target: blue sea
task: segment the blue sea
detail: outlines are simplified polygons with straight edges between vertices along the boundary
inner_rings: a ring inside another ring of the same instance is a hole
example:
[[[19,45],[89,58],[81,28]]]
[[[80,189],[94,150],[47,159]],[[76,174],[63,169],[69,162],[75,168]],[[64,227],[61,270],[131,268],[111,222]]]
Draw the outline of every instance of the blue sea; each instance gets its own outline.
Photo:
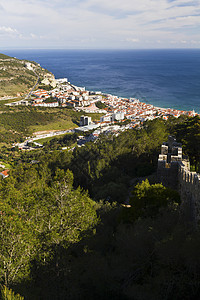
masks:
[[[38,62],[43,67],[52,72],[56,78],[67,77],[70,82],[78,86],[84,86],[87,90],[94,91],[100,91],[123,97],[135,97],[145,102],[161,107],[167,107],[185,110],[194,110],[200,114],[200,49],[177,49],[175,50],[3,50],[2,53],[22,59],[26,59]]]

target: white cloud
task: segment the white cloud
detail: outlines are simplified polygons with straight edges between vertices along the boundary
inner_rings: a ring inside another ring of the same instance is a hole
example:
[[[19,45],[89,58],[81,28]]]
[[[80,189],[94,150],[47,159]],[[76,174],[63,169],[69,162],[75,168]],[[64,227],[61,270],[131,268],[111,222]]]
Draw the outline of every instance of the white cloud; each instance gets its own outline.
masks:
[[[9,27],[4,26],[0,26],[0,33],[9,34],[18,34],[18,31],[16,29]]]
[[[171,41],[180,41],[176,44],[182,46],[181,40],[194,40],[193,45],[199,48],[200,30],[200,0],[177,0],[173,1],[161,0],[159,2],[156,0],[115,0],[111,1],[105,0],[18,0],[1,0],[4,11],[2,11],[0,5],[0,34],[4,33],[4,42],[1,37],[1,43],[11,45],[11,42],[17,44],[18,38],[21,45],[26,46],[26,39],[34,47],[59,47],[114,48],[137,46],[142,48],[146,46],[146,41],[149,40],[148,45],[160,44],[163,48],[171,45]],[[6,35],[12,34],[17,37],[11,41],[6,39]]]
[[[127,38],[126,41],[134,43],[138,43],[139,41],[139,39],[137,38]]]

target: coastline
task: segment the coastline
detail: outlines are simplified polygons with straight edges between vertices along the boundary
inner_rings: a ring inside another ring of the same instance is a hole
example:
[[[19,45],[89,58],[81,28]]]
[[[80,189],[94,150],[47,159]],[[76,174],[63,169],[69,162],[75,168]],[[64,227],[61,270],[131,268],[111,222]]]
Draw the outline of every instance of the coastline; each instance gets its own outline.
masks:
[[[200,78],[200,50],[185,49],[179,50],[166,49],[158,50],[130,50],[126,51],[108,50],[99,51],[87,50],[35,50],[13,50],[4,51],[9,55],[17,56],[21,59],[35,60],[54,74],[56,78],[68,77],[70,81],[94,91],[101,90],[106,93],[128,98],[135,97],[144,102],[153,104],[155,107],[159,107],[167,109],[168,107],[179,110],[190,111],[194,110],[200,114],[200,88],[199,84]]]
[[[122,123],[128,120],[128,124],[124,127],[127,129],[137,126],[148,120],[152,120],[157,118],[161,118],[165,120],[172,116],[177,118],[182,115],[192,116],[198,115],[194,110],[192,111],[179,110],[171,108],[164,108],[143,102],[136,98],[123,98],[115,95],[102,93],[101,91],[96,92],[87,90],[85,87],[80,87],[73,84],[66,78],[61,78],[59,79],[55,79],[56,86],[49,90],[39,89],[34,92],[33,88],[30,94],[31,99],[27,99],[16,102],[8,103],[5,105],[14,106],[22,105],[36,107],[50,107],[48,108],[59,107],[66,108],[68,107],[86,114],[89,113],[99,113],[103,114],[98,122],[102,126],[121,122]],[[85,118],[80,122],[80,126],[88,126],[88,129],[84,128],[84,130],[90,130],[90,125],[94,124],[90,117]],[[47,86],[49,86],[49,82],[46,82]],[[100,103],[101,107],[97,107]]]

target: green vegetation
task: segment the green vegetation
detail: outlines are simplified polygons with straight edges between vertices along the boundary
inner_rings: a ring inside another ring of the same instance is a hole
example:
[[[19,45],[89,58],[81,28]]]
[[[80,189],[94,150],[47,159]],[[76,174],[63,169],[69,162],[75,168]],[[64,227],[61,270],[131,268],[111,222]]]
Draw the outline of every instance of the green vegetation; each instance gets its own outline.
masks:
[[[0,205],[0,234],[1,238],[0,253],[0,281],[3,281],[6,286],[10,286],[28,277],[30,272],[31,260],[35,259],[39,262],[44,263],[51,259],[53,253],[58,245],[64,248],[68,248],[71,243],[77,242],[84,236],[84,232],[91,230],[98,222],[95,206],[95,202],[90,199],[86,192],[83,192],[80,188],[75,190],[72,188],[73,176],[70,171],[57,170],[55,174],[50,176],[45,169],[45,165],[40,171],[41,165],[36,164],[27,166],[21,165],[15,169],[8,179],[1,182],[0,189],[1,200]]]
[[[63,136],[67,134],[60,134],[62,135],[57,135],[55,138],[55,136],[43,138],[41,139],[36,140],[34,141],[42,144],[42,145],[47,143],[51,141],[52,140],[56,139],[56,140],[61,138]]]
[[[62,119],[57,119],[53,117],[54,121],[52,119],[50,123],[45,124],[41,124],[30,126],[31,132],[45,131],[56,130],[64,130],[71,129],[77,127],[77,125],[72,121],[70,117],[65,119],[65,117]]]
[[[168,135],[176,132],[179,139],[187,142],[184,150],[198,167],[200,162],[193,150],[192,133],[197,138],[200,133],[199,118],[170,118],[167,122],[159,119],[145,123],[141,129],[128,130],[117,136],[111,134],[106,136],[102,134],[99,139],[73,151],[61,151],[62,147],[73,147],[79,134],[73,133],[54,138],[44,143],[44,148],[36,151],[22,152],[2,145],[0,157],[1,161],[10,164],[10,176],[0,182],[0,284],[5,285],[15,300],[18,293],[27,300],[48,299],[91,300],[96,299],[135,300],[146,299],[155,300],[198,299],[200,292],[199,227],[193,228],[188,224],[180,210],[180,198],[177,192],[156,183],[156,176],[152,176],[157,169],[157,160],[161,145]],[[22,136],[33,130],[33,126],[47,126],[70,117],[74,125],[79,121],[81,113],[76,113],[69,109],[35,109],[29,108],[14,108],[2,114],[2,144],[5,133]],[[183,135],[184,129],[187,134]],[[120,205],[125,203],[130,205]]]
[[[165,187],[161,184],[154,184],[150,185],[148,180],[147,179],[141,183],[136,185],[131,198],[130,199],[130,203],[131,207],[130,212],[131,216],[131,220],[136,220],[140,217],[155,217],[159,212],[160,208],[165,207],[172,207],[176,208],[180,202],[180,198],[179,193],[175,191]]]
[[[177,137],[177,138],[183,145],[183,150],[185,154],[189,156],[191,164],[193,165],[195,170],[200,173],[200,120],[199,116],[197,116],[193,118],[189,118],[183,123],[179,124],[175,127],[174,132]]]
[[[15,107],[9,108],[0,115],[0,143],[9,143],[9,144],[23,140],[27,136],[33,135],[33,132],[41,131],[60,130],[65,130],[77,127],[79,123],[82,112],[76,112],[71,109],[65,108],[44,108],[24,107]],[[92,118],[92,120],[99,120],[100,116],[99,114],[89,114]]]
[[[45,103],[52,103],[56,101],[53,97],[48,97],[50,98],[46,98]]]
[[[24,300],[24,297],[21,297],[19,294],[15,294],[11,289],[9,289],[5,286],[3,286],[0,291],[0,295],[2,300]]]
[[[103,109],[107,107],[108,106],[104,103],[100,101],[96,102],[95,104],[99,109]]]
[[[0,59],[9,59],[10,57],[6,55],[0,53]]]
[[[51,138],[51,139],[44,143],[45,149],[46,150],[51,150],[49,151],[61,149],[63,147],[70,147],[75,144],[79,135],[79,133],[68,133],[70,134],[66,134],[63,136]]]
[[[21,60],[14,58],[1,54],[0,55],[0,97],[7,96],[15,96],[18,94],[22,95],[28,93],[29,89],[33,87],[37,80],[37,75],[31,70],[27,69],[26,64],[27,61]],[[31,62],[40,78],[41,79],[43,79],[44,75],[51,72],[47,71],[34,62]]]
[[[108,136],[103,136],[95,143],[88,143],[85,147],[77,148],[74,152],[70,167],[74,174],[76,183],[89,190],[92,196],[96,199],[109,199],[112,201],[124,202],[126,197],[130,179],[133,177],[147,176],[156,171],[157,165],[157,156],[160,150],[160,146],[163,140],[165,140],[168,134],[163,121],[161,120],[157,120],[148,123],[145,128],[138,130],[129,130],[120,134],[118,137],[112,135]]]
[[[52,86],[51,85],[47,85],[39,83],[41,84],[38,85],[38,89],[42,89],[48,91],[52,90]]]

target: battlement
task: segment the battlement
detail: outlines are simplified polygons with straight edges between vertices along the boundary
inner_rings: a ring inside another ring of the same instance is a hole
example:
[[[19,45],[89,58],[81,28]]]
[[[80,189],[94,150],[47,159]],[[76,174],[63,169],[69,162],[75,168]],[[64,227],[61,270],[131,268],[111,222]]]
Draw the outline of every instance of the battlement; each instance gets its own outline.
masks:
[[[161,154],[159,155],[158,162],[158,168],[157,172],[158,180],[164,184],[166,186],[171,187],[174,189],[178,189],[178,165],[179,161],[181,163],[183,158],[182,153],[182,148],[180,143],[177,143],[175,138],[171,136],[168,137],[168,142],[163,143],[161,147]]]
[[[168,138],[168,142],[163,143],[163,144],[161,147],[161,153],[159,156],[159,160],[165,160],[169,163],[173,161],[181,161],[182,159],[182,145],[179,143],[177,143],[175,137],[169,136]]]
[[[184,157],[182,153],[182,148],[181,144],[177,143],[175,137],[169,136],[167,143],[163,143],[161,147],[161,154],[159,155],[158,162],[157,175],[159,183],[160,182],[165,186],[170,187],[179,191],[182,202],[182,205],[189,207],[190,213],[190,217],[194,221],[200,221],[200,175],[195,172],[190,172],[190,163],[187,157]]]

